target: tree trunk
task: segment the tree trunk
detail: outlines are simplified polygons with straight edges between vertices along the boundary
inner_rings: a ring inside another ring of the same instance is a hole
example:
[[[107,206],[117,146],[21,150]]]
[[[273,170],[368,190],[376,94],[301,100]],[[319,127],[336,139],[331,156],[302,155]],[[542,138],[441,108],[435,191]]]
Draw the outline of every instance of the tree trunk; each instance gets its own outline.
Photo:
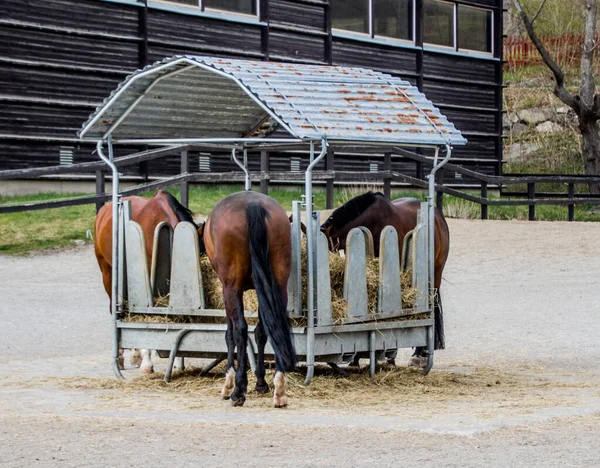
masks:
[[[585,171],[587,175],[600,175],[600,129],[598,125],[598,121],[594,119],[579,117],[580,121],[579,126],[583,141],[582,153],[583,153]],[[591,194],[600,195],[600,183],[589,183],[589,189]]]

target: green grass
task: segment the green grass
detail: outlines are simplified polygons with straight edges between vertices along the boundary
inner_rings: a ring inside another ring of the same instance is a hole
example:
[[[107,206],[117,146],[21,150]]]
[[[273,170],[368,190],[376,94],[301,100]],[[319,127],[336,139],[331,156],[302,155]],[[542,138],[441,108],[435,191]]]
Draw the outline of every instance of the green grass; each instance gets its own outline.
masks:
[[[0,214],[0,254],[22,255],[35,250],[72,245],[75,240],[91,242],[86,236],[86,232],[93,229],[95,210],[94,204],[79,206],[6,214]],[[239,186],[209,186],[190,190],[190,207],[196,215],[207,215],[218,200],[239,190]],[[444,201],[444,212],[451,218],[480,219],[480,205],[453,197],[445,196]],[[63,194],[50,193],[44,194],[12,197],[0,196],[0,204],[4,205],[77,197],[85,194]],[[528,207],[489,207],[489,218],[501,220],[514,219],[528,219]],[[334,196],[335,206],[339,206],[353,197],[368,190],[381,190],[376,186],[360,185],[359,186],[336,189]],[[536,216],[538,220],[567,220],[567,207],[541,206],[536,208]],[[285,209],[289,211],[293,200],[299,200],[302,193],[300,189],[274,189],[269,194],[279,201]],[[589,214],[591,207],[576,207],[576,221],[600,221],[600,214]],[[314,194],[315,209],[325,209],[326,196],[324,189],[316,188]],[[394,190],[393,198],[405,196],[425,199],[424,192]],[[171,191],[178,196],[178,190]]]

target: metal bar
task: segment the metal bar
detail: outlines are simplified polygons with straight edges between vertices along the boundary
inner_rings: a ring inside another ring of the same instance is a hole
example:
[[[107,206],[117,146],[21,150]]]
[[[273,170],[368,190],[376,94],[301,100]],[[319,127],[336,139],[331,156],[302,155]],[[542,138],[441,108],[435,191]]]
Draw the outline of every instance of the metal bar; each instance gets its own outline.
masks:
[[[314,303],[315,279],[315,269],[314,260],[316,252],[316,240],[313,234],[313,229],[312,180],[312,170],[321,160],[327,154],[327,141],[323,138],[321,152],[317,158],[314,158],[314,141],[310,145],[310,163],[306,170],[305,175],[306,230],[307,236],[307,269],[308,283],[307,306],[307,344],[306,357],[307,373],[304,384],[309,385],[312,380],[314,373],[314,329],[315,325],[314,321],[315,317]]]
[[[573,205],[572,203],[568,205],[568,221],[574,221],[574,203]],[[569,199],[573,199],[575,195],[574,188],[574,184],[569,182],[568,187],[568,197]]]
[[[527,184],[528,190],[528,199],[533,200],[531,199],[535,199],[535,183],[531,182]],[[529,206],[529,220],[531,221],[535,220],[535,205],[533,204]]]
[[[437,189],[436,192],[436,205],[438,209],[442,212],[443,212],[443,197],[444,193],[441,189]],[[436,185],[440,187],[443,185],[443,173],[444,169],[442,167],[436,175]]]
[[[233,148],[231,152],[232,158],[235,163],[241,168],[245,175],[245,190],[250,190],[251,188],[250,176],[246,166],[247,164],[247,158],[246,149],[244,149],[244,163],[241,162],[237,159],[236,154],[236,148]]]
[[[210,364],[204,367],[200,373],[200,375],[204,375],[207,373],[223,361],[226,358],[218,358],[214,360],[213,360]]]
[[[376,365],[375,332],[374,330],[369,333],[369,361],[370,377],[373,378],[375,377]]]
[[[191,329],[182,329],[177,335],[169,356],[169,360],[167,366],[164,377],[164,381],[167,383],[170,383],[174,362],[181,343],[184,337],[193,330]]]
[[[189,180],[185,180],[180,183],[180,202],[184,207],[189,208]],[[181,151],[180,173],[185,174],[189,172],[189,153],[187,150]]]
[[[113,356],[112,364],[114,372],[118,378],[124,378],[118,366],[120,338],[120,331],[117,324],[118,279],[118,220],[120,200],[119,195],[119,174],[118,169],[114,163],[114,156],[112,144],[112,140],[109,136],[108,143],[109,156],[106,157],[102,148],[102,141],[98,141],[97,146],[97,151],[100,157],[112,170],[112,271],[111,294],[111,311],[113,322]]]
[[[192,144],[215,143],[240,145],[244,144],[255,143],[261,144],[268,143],[285,143],[289,144],[296,143],[305,144],[311,141],[319,141],[315,140],[294,138],[288,139],[268,139],[268,140],[257,138],[193,138],[151,139],[118,139],[114,138],[114,144],[129,144],[134,145],[138,144],[159,145]]]

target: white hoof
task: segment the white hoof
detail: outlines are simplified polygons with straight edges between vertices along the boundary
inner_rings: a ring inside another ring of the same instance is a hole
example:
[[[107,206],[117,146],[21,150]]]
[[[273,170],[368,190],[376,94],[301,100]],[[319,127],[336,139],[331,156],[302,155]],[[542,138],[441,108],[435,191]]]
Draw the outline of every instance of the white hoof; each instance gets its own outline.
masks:
[[[419,356],[413,356],[409,359],[408,366],[408,367],[419,368],[425,368],[427,364],[427,357]]]
[[[154,368],[152,363],[150,350],[142,349],[141,354],[142,360],[140,366],[140,373],[144,375],[149,375],[154,373]]]
[[[221,393],[221,399],[225,400],[229,399],[234,389],[235,377],[235,370],[232,366],[226,373],[225,382],[222,388]]]
[[[278,408],[282,408],[287,406],[288,402],[288,398],[285,392],[285,380],[284,373],[277,371],[275,374],[273,381],[274,387],[273,403],[274,407]]]

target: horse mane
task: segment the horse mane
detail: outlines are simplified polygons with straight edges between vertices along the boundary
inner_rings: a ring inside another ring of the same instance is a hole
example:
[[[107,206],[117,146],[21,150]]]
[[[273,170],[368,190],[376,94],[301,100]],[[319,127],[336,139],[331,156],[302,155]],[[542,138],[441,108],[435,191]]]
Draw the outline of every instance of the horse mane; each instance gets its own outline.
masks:
[[[194,220],[191,210],[182,205],[170,192],[164,191],[164,194],[170,206],[173,210],[179,222],[186,221],[192,223],[197,229],[198,227],[197,223]]]
[[[322,224],[321,229],[325,229],[328,227],[333,225],[336,229],[341,228],[358,217],[380,198],[385,198],[382,193],[370,191],[366,193],[353,198],[334,211],[326,221]]]

